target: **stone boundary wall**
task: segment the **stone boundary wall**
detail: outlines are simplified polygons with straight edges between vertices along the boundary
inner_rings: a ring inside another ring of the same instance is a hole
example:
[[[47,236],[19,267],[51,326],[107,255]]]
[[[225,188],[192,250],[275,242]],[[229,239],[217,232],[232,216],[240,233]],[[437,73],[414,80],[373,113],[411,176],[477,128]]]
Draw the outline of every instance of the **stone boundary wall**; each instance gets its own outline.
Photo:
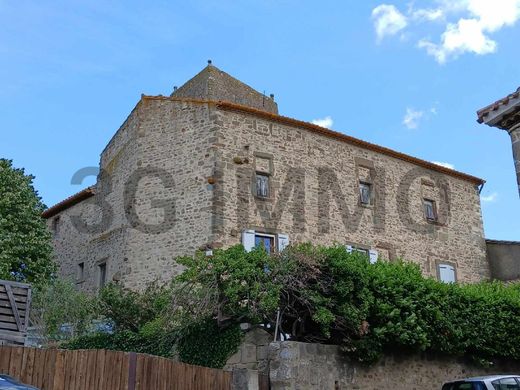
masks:
[[[491,368],[477,367],[455,359],[434,357],[423,354],[403,357],[395,356],[388,356],[375,365],[368,367],[350,362],[344,358],[337,346],[305,343],[287,341],[271,343],[269,347],[269,358],[271,389],[276,390],[296,389],[301,390],[313,389],[328,390],[348,390],[352,389],[373,390],[389,389],[404,390],[440,390],[444,382],[455,379],[494,374],[520,374],[520,363],[511,363],[497,364]]]

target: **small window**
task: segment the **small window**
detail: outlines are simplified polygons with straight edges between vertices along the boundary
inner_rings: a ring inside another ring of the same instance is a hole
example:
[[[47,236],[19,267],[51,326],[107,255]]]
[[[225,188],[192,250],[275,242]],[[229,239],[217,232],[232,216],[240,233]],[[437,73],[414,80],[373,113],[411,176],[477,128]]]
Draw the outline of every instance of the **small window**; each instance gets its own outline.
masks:
[[[106,284],[107,265],[106,262],[105,262],[98,264],[98,269],[99,285],[98,283],[99,288],[103,288]]]
[[[253,230],[245,230],[242,234],[242,242],[244,249],[248,252],[252,250],[257,246],[261,246],[265,248],[268,252],[272,253],[277,251],[282,252],[289,244],[289,235],[281,233],[276,235],[261,232],[257,232]]]
[[[82,263],[78,263],[77,270],[77,280],[81,282],[82,281],[84,280],[84,262],[80,262]]]
[[[451,265],[447,264],[439,264],[438,267],[439,275],[438,273],[439,279],[440,281],[446,283],[455,283],[456,280],[455,267]]]
[[[53,218],[52,223],[52,230],[54,235],[58,235],[59,232],[60,216],[57,216]]]
[[[437,216],[436,207],[435,201],[426,199],[425,198],[423,202],[424,206],[425,218],[429,221],[435,221],[437,220]]]
[[[256,175],[256,196],[259,197],[264,198],[268,198],[269,196],[269,175],[262,173],[257,172]]]
[[[363,182],[360,182],[359,186],[360,194],[360,201],[362,205],[370,205],[371,201],[371,184]]]
[[[255,247],[262,247],[269,253],[274,253],[275,251],[275,236],[271,235],[257,234],[255,236]]]

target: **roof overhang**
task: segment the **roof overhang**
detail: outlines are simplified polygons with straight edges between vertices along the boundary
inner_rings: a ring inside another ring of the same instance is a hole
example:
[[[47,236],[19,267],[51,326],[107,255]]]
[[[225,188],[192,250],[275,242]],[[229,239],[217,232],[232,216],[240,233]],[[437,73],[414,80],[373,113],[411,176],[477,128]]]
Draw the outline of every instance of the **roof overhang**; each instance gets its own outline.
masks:
[[[505,97],[482,109],[477,112],[478,118],[477,122],[486,124],[492,127],[496,127],[504,130],[508,130],[512,127],[520,122],[520,87],[517,91]]]
[[[95,195],[95,187],[91,186],[86,188],[79,192],[71,196],[51,207],[46,210],[42,213],[42,217],[46,219],[50,218],[71,207]]]

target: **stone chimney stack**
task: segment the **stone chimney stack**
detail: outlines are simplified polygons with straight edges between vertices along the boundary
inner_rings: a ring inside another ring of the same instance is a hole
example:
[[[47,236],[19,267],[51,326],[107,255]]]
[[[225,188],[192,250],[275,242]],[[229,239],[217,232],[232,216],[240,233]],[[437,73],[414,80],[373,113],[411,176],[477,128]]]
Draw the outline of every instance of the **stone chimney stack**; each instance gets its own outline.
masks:
[[[478,122],[507,131],[511,138],[514,162],[517,178],[517,185],[520,197],[520,87],[517,91],[509,95],[482,109],[477,112],[478,118]]]

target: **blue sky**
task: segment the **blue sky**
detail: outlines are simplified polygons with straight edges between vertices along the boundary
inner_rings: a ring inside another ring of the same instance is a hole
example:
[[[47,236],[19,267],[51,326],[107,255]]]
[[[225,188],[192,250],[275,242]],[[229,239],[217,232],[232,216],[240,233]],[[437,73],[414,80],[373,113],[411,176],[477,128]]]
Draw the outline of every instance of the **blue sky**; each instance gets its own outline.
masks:
[[[330,119],[322,122],[336,130],[428,160],[452,164],[457,169],[486,179],[482,202],[486,234],[490,238],[520,240],[520,203],[517,191],[508,133],[476,123],[476,110],[515,90],[520,84],[520,52],[518,48],[520,29],[520,0],[342,1],[165,1],[48,1],[0,0],[0,156],[13,159],[15,165],[36,176],[35,184],[46,204],[50,206],[82,188],[69,182],[79,168],[98,165],[100,152],[137,102],[141,93],[166,95],[200,70],[209,58],[217,66],[261,91],[275,94],[281,114],[308,121]]]

